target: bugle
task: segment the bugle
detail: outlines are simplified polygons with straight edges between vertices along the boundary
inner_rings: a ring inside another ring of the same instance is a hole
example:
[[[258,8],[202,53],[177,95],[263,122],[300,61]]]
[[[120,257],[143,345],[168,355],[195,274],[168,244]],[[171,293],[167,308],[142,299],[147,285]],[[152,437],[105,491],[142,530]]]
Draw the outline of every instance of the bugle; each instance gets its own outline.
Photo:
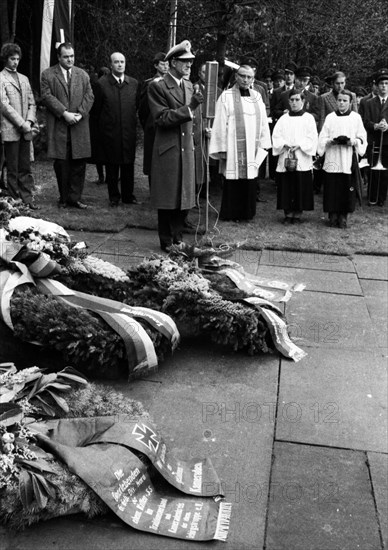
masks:
[[[373,141],[372,147],[372,151],[371,164],[373,164],[373,161],[376,154],[378,155],[375,164],[371,167],[369,176],[368,195],[368,201],[370,205],[377,205],[380,189],[382,172],[387,171],[382,162],[382,157],[383,135],[385,131],[381,130],[381,134],[379,146],[377,147]]]
[[[382,154],[383,136],[384,132],[385,131],[381,130],[380,145],[379,144],[378,154],[378,158],[376,164],[370,169],[373,170],[382,170],[384,171],[388,169],[384,167],[382,163]]]

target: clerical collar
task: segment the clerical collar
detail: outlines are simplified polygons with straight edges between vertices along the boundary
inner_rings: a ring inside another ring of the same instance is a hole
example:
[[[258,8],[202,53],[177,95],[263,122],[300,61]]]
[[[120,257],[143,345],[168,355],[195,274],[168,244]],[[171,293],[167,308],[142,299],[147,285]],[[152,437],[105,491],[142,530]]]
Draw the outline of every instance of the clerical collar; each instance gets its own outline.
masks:
[[[246,96],[250,96],[249,88],[245,89],[241,88],[239,88],[240,94],[242,97]]]
[[[294,117],[301,116],[306,112],[304,108],[303,108],[298,111],[295,112],[290,110],[289,113],[288,111],[289,116]]]
[[[351,111],[350,107],[346,112],[342,113],[338,110],[335,111],[336,115],[339,116],[349,116],[351,112]]]

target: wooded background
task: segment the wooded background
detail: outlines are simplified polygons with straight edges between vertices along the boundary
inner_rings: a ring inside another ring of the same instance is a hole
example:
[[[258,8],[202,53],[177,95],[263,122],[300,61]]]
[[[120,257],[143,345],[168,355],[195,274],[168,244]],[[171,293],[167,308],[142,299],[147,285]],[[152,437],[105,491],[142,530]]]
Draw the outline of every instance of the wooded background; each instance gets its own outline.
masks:
[[[375,70],[388,65],[388,0],[258,0],[254,1],[216,0],[178,0],[176,42],[189,38],[197,55],[196,64],[202,61],[217,59],[221,64],[225,57],[232,61],[247,53],[253,54],[259,62],[262,70],[268,67],[281,67],[290,60],[310,66],[322,77],[335,70],[344,70],[348,75],[349,86],[365,85]],[[127,57],[127,73],[140,80],[150,77],[153,73],[152,60],[154,53],[167,50],[171,0],[74,0],[74,41],[77,64],[91,71],[109,63],[109,53],[119,50]],[[19,71],[29,76],[36,90],[39,83],[39,51],[43,0],[0,0],[0,42],[15,41],[22,47],[23,56]],[[192,75],[196,76],[196,65]]]

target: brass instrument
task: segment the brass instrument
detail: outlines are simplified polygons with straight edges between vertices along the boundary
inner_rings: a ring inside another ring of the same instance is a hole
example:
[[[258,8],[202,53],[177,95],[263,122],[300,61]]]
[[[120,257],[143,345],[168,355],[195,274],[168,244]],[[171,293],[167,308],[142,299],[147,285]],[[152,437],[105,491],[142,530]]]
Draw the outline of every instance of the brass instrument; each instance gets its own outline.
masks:
[[[383,137],[385,131],[381,130],[381,134],[379,147],[375,146],[375,144],[373,141],[372,148],[372,161],[373,163],[373,158],[378,152],[378,157],[376,162],[371,168],[370,178],[369,182],[368,191],[368,201],[371,206],[377,204],[379,194],[380,186],[380,179],[382,171],[387,171],[387,169],[382,163],[382,155]],[[371,193],[373,173],[372,171],[376,171],[380,172],[375,176],[378,178],[377,182],[376,193],[376,200],[371,201]],[[380,122],[385,120],[383,118]]]
[[[382,153],[383,137],[384,132],[385,131],[381,130],[381,134],[380,143],[378,151],[378,159],[376,163],[371,169],[372,170],[382,170],[384,171],[388,169],[384,167],[381,161],[382,157]]]

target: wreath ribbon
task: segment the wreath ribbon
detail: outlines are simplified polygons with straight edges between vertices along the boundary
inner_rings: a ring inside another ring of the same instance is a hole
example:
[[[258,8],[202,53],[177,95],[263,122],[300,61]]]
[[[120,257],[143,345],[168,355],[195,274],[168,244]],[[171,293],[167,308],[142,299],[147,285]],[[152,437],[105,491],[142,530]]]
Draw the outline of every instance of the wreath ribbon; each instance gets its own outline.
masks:
[[[175,322],[167,315],[148,308],[132,307],[117,301],[90,295],[70,289],[61,283],[47,277],[61,272],[61,267],[46,254],[30,251],[21,245],[3,240],[0,252],[0,257],[18,270],[12,271],[7,269],[0,271],[0,310],[1,316],[8,327],[14,330],[10,312],[10,306],[12,295],[16,287],[23,284],[33,284],[42,294],[55,297],[70,306],[88,310],[100,316],[122,339],[126,346],[129,374],[136,373],[144,369],[148,370],[157,367],[158,361],[153,343],[146,331],[137,319],[144,321],[169,340],[173,349],[177,346],[180,337]]]

